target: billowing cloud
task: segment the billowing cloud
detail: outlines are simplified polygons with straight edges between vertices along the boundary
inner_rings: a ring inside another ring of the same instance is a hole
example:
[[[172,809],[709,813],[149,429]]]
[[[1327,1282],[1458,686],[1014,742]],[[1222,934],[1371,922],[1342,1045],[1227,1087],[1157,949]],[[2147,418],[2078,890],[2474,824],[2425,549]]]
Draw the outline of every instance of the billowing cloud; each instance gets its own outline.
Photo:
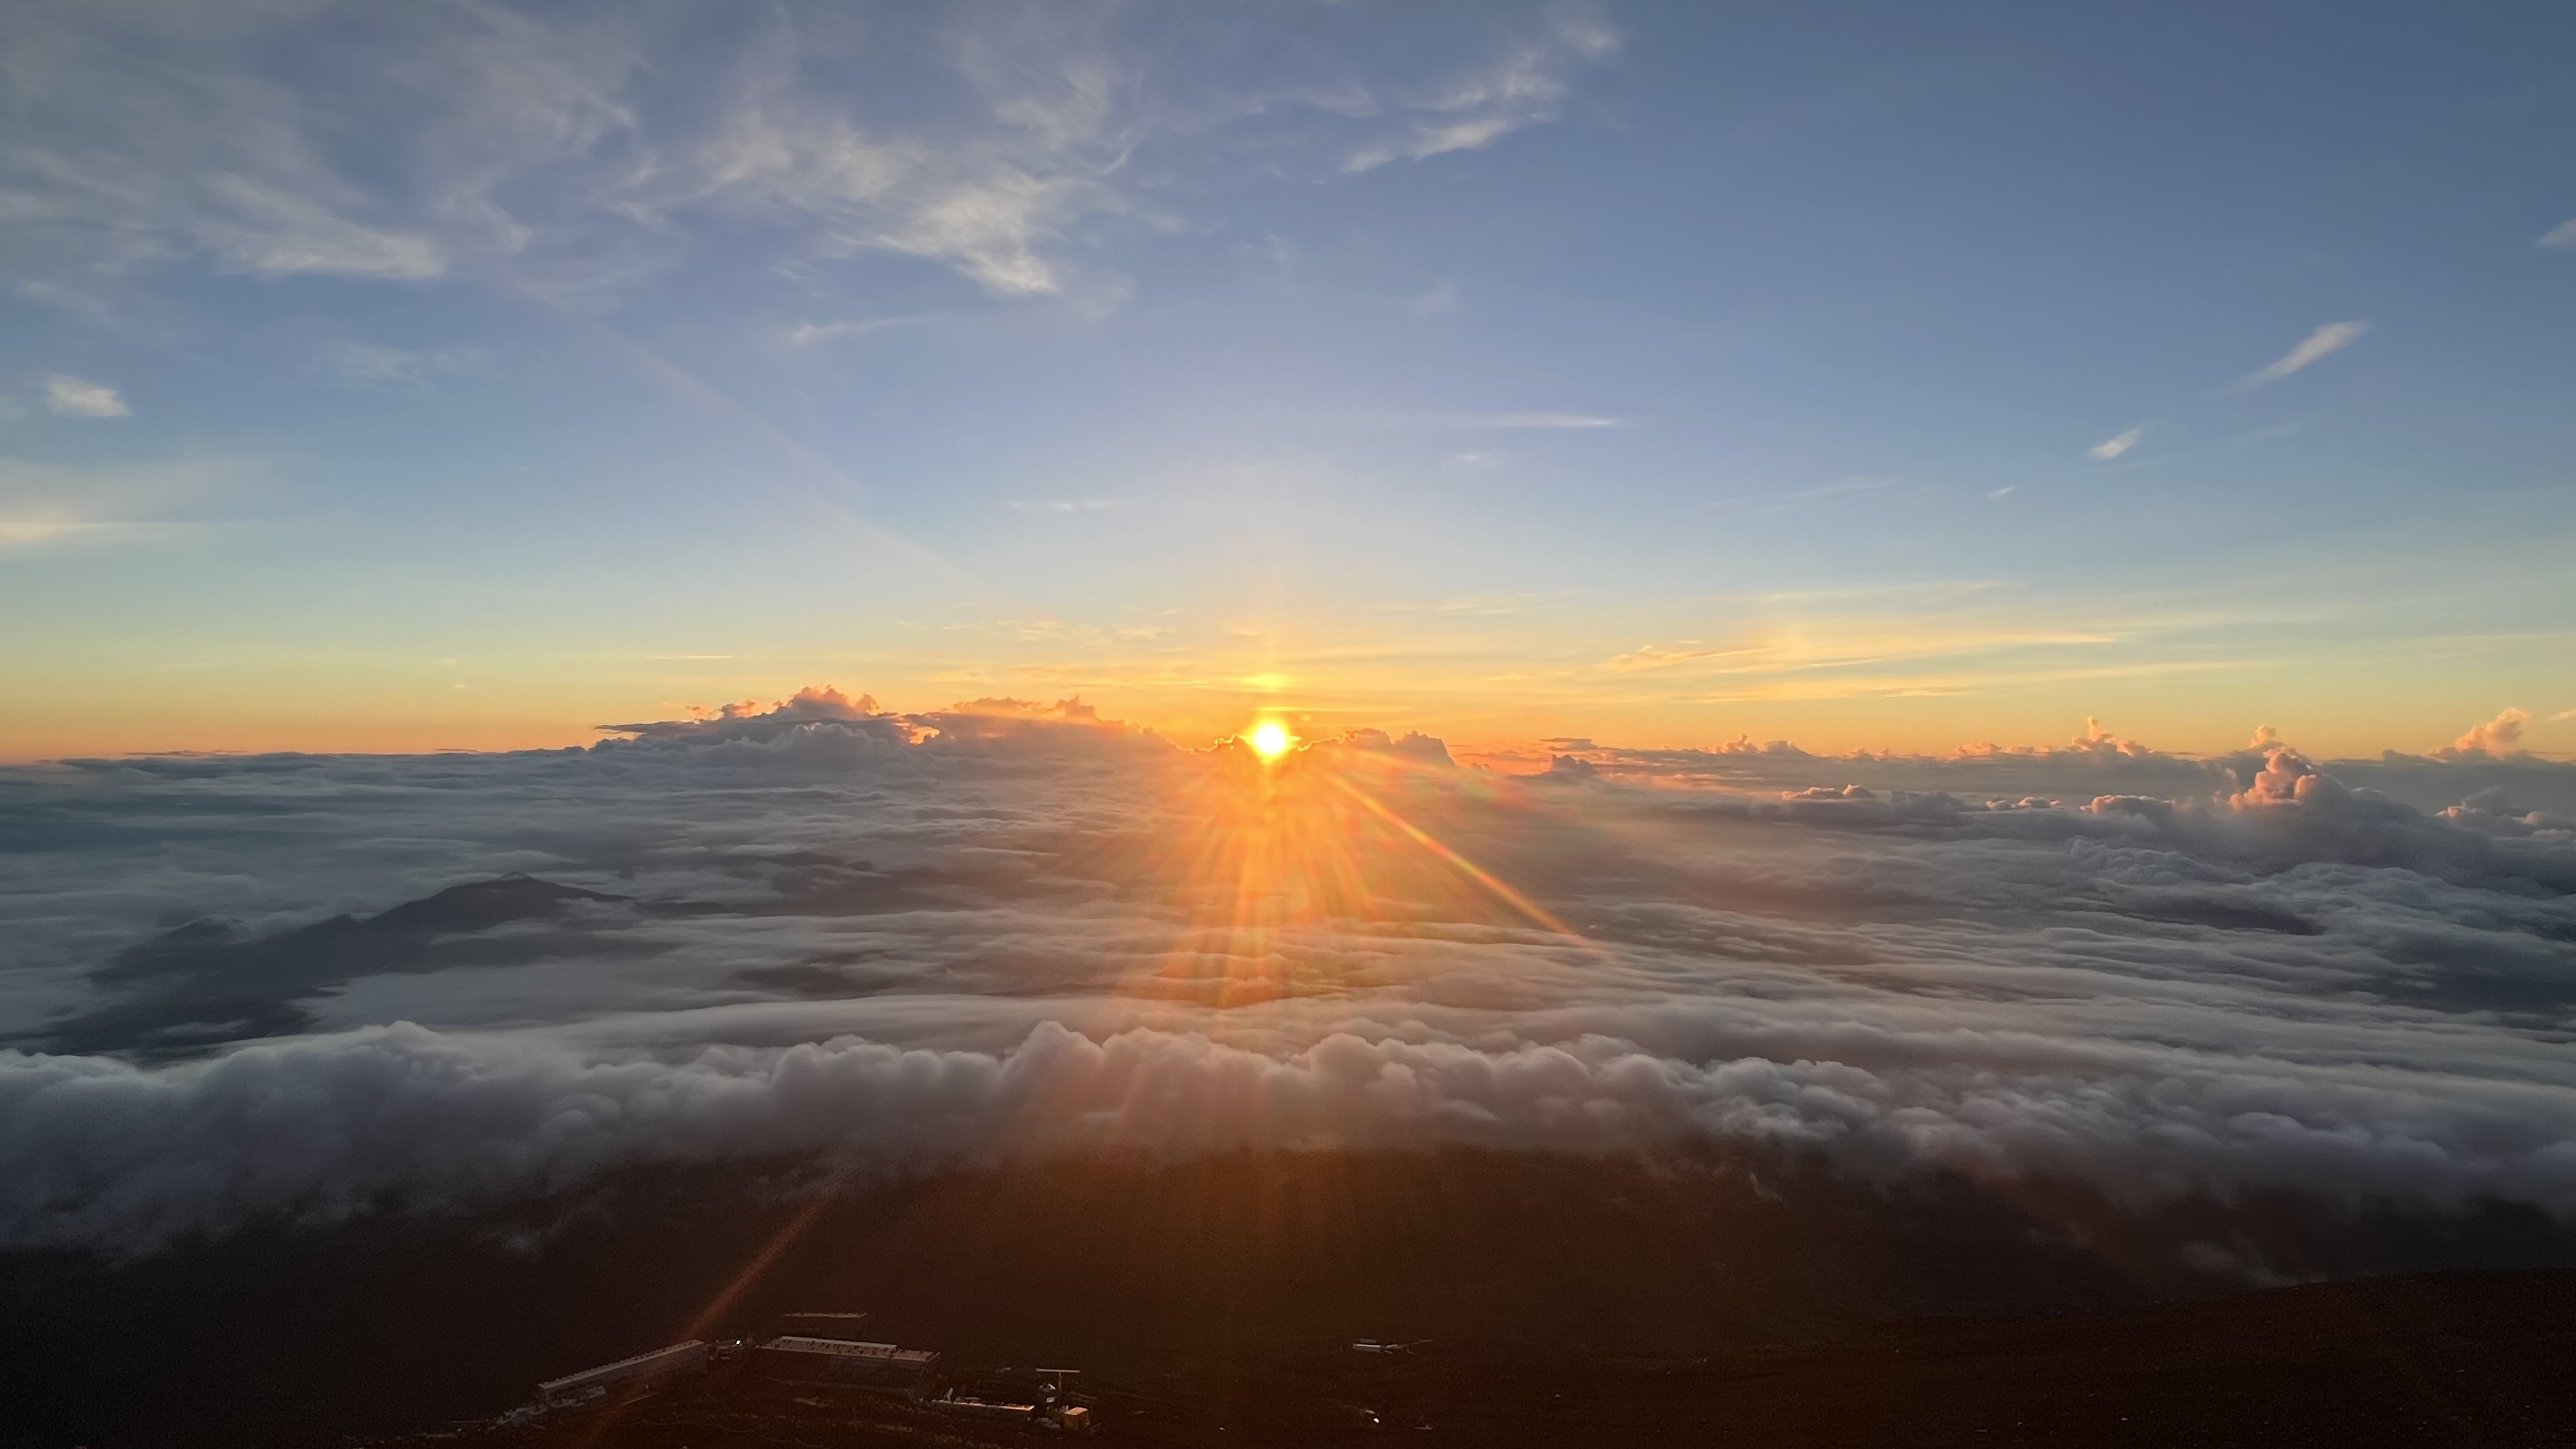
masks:
[[[2240,380],[2235,386],[2239,390],[2255,388],[2291,375],[2351,345],[2368,329],[2368,322],[2355,320],[2338,322],[2320,326],[2282,357]]]
[[[2447,757],[2471,754],[2501,756],[2513,753],[2519,747],[2525,725],[2535,717],[2530,711],[2516,707],[2508,707],[2489,720],[2471,728],[2458,737],[2448,749],[2437,753]]]
[[[333,1218],[392,1193],[426,1207],[567,1185],[620,1165],[785,1153],[978,1160],[1096,1148],[1479,1144],[1592,1150],[1682,1140],[1800,1146],[1869,1175],[1940,1165],[1987,1178],[2073,1177],[2124,1203],[2266,1186],[2439,1207],[2496,1197],[2576,1216],[2576,822],[2576,767],[2489,753],[2318,763],[2277,741],[2215,760],[2165,753],[2094,723],[2065,745],[1822,757],[1781,741],[1655,751],[1551,740],[1525,764],[1460,766],[1427,737],[1357,729],[1267,772],[1236,748],[1188,752],[1068,700],[981,699],[920,716],[817,688],[627,727],[595,749],[492,755],[129,759],[0,773],[0,905],[12,954],[0,1019],[0,1242],[136,1249],[261,1213]]]
[[[67,375],[55,374],[47,379],[46,398],[48,409],[56,415],[91,418],[112,418],[130,415],[129,406],[119,391],[113,387]]]

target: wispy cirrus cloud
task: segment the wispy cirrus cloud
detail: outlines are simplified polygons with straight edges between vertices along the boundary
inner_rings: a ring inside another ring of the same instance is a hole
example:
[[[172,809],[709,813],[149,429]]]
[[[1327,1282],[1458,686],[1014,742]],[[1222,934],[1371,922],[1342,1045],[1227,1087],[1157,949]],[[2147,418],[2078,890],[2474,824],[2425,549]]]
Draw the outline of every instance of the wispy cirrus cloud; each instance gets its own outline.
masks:
[[[820,100],[796,97],[783,79],[742,105],[693,159],[704,178],[703,191],[679,204],[709,204],[804,217],[814,228],[813,246],[826,257],[877,249],[945,263],[996,296],[1028,296],[1060,292],[1068,283],[1064,262],[1047,254],[1046,243],[1078,217],[1127,211],[1124,195],[1099,177],[1114,160],[1111,135],[1093,134],[1080,98],[1043,107],[1032,97],[1022,104],[1028,129],[1012,128],[980,145],[953,150],[901,133],[872,133]]]
[[[120,543],[174,537],[207,524],[181,521],[254,470],[240,461],[203,460],[134,466],[78,467],[0,457],[0,548],[25,549],[80,544]]]
[[[1044,514],[1075,514],[1112,511],[1133,507],[1136,500],[1120,497],[1084,497],[1086,498],[1045,500],[1010,500],[1007,505],[1014,512]]]
[[[926,326],[941,320],[940,316],[920,315],[837,321],[825,323],[801,323],[788,330],[786,340],[792,345],[801,347],[845,337],[866,335],[877,332]]]
[[[1602,664],[1603,670],[1614,673],[1631,673],[1665,670],[1709,660],[1754,654],[1756,650],[1746,647],[1709,647],[1696,640],[1684,640],[1672,648],[1649,643],[1611,657]]]
[[[1409,122],[1400,132],[1374,140],[1351,153],[1341,168],[1350,174],[1371,171],[1397,161],[1418,160],[1485,147],[1514,131],[1556,120],[1570,89],[1570,77],[1583,67],[1605,61],[1619,49],[1623,37],[1595,13],[1561,10],[1540,37],[1514,47],[1485,67],[1457,76],[1442,86],[1416,94],[1402,105]]]
[[[244,43],[267,21],[251,14],[128,12],[111,18],[91,8],[33,3],[0,11],[0,82],[13,92],[13,144],[0,149],[0,213],[11,220],[10,279],[32,295],[74,294],[103,280],[193,259],[219,271],[267,276],[322,275],[420,280],[446,271],[448,251],[424,230],[388,216],[383,200],[331,163],[307,102],[245,60]]]
[[[176,265],[273,277],[331,276],[414,283],[464,275],[573,299],[609,297],[747,238],[767,255],[820,265],[875,254],[932,262],[997,298],[1123,296],[1111,250],[1122,235],[1169,228],[1199,189],[1251,147],[1282,173],[1320,177],[1474,147],[1558,116],[1578,72],[1616,50],[1617,35],[1594,17],[1481,12],[1430,53],[1396,57],[1322,44],[1292,22],[1232,20],[1087,1],[869,17],[865,42],[840,8],[796,1],[752,11],[701,3],[697,23],[661,26],[615,6],[585,14],[498,5],[412,9],[393,19],[352,3],[120,12],[37,0],[0,12],[0,82],[14,93],[16,143],[0,153],[0,213],[12,222],[11,273],[24,290],[74,296]],[[1247,44],[1243,26],[1273,29],[1280,44]]]
[[[59,510],[46,512],[0,513],[0,550],[40,547],[93,535],[114,525],[79,519]]]
[[[2347,320],[2320,326],[2282,357],[2239,380],[2230,390],[2243,391],[2263,386],[2298,372],[2354,343],[2368,330],[2369,323],[2359,320]]]
[[[1406,310],[1414,315],[1426,317],[1444,315],[1455,311],[1460,304],[1460,291],[1454,281],[1441,280],[1405,304]]]
[[[2576,250],[2576,218],[2570,218],[2536,239],[2534,246],[2550,249]]]
[[[1839,480],[1833,483],[1793,491],[1780,495],[1780,501],[1789,502],[1881,492],[1896,486],[1901,480],[1892,476],[1859,476]]]
[[[2145,425],[2141,424],[2093,446],[2087,450],[2087,455],[2098,461],[2113,461],[2132,450],[2142,439]]]
[[[230,175],[208,178],[204,183],[208,206],[190,219],[196,237],[227,269],[274,277],[304,274],[413,281],[442,276],[450,264],[447,250],[428,236],[367,225],[338,213],[320,201],[247,176]]]
[[[49,411],[59,416],[102,419],[129,416],[130,407],[117,388],[64,374],[54,374],[46,382],[46,401]]]
[[[486,371],[491,357],[481,349],[454,347],[419,350],[352,342],[329,350],[323,364],[343,385],[358,389],[419,388],[438,379],[463,377]]]
[[[1626,428],[1631,421],[1622,417],[1598,414],[1550,411],[1528,411],[1458,415],[1437,420],[1464,427],[1515,430],[1592,430]]]

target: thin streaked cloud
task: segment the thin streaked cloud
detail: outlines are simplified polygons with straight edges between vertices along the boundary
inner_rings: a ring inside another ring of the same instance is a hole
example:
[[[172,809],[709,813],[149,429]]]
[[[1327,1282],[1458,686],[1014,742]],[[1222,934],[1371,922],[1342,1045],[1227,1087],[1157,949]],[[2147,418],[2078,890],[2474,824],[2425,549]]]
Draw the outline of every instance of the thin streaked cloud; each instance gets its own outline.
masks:
[[[1843,479],[1833,483],[1791,492],[1781,495],[1782,501],[1798,501],[1879,492],[1896,486],[1900,480],[1892,476],[1870,477],[1863,476]]]
[[[2111,461],[2117,459],[2135,447],[2143,437],[2144,424],[2129,429],[2088,449],[2088,456],[2099,461]]]
[[[1558,119],[1576,73],[1613,55],[1623,42],[1619,33],[1598,18],[1561,10],[1546,37],[1510,50],[1486,66],[1414,97],[1398,111],[1406,118],[1402,131],[1376,139],[1353,152],[1341,166],[1345,173],[1364,173],[1395,162],[1481,149],[1516,131]]]
[[[1065,297],[1107,308],[1129,293],[1115,244],[1177,223],[1170,180],[1233,167],[1248,148],[1296,176],[1319,178],[1467,150],[1555,121],[1620,38],[1579,6],[1458,27],[1433,54],[1397,57],[1362,45],[1328,55],[1272,46],[1243,68],[1198,74],[1162,59],[1200,32],[1110,3],[880,17],[869,24],[903,35],[859,64],[917,62],[872,84],[818,85],[812,67],[839,23],[830,5],[708,9],[734,23],[699,27],[678,47],[655,25],[495,6],[413,12],[400,29],[364,24],[370,7],[328,0],[318,5],[105,14],[72,5],[10,15],[8,51],[57,83],[31,89],[17,122],[34,141],[0,154],[0,206],[22,233],[12,253],[19,288],[59,299],[107,296],[145,274],[191,264],[267,278],[336,277],[402,284],[506,274],[512,287],[567,301],[635,296],[721,238],[757,233],[783,269],[829,268],[866,252],[933,263],[997,298]],[[384,76],[419,105],[347,105],[356,90],[278,81],[252,60],[284,51],[324,74]],[[387,176],[346,167],[349,153],[411,155],[416,164]],[[793,329],[800,343],[883,326],[818,320]],[[400,113],[399,132],[365,134]]]
[[[934,314],[818,323],[806,321],[788,330],[787,339],[791,345],[803,346],[848,336],[857,336],[881,331],[922,326],[942,319]]]
[[[1016,512],[1042,514],[1073,514],[1112,511],[1134,506],[1135,500],[1126,498],[1083,498],[1052,500],[1010,500],[1007,507]]]
[[[1478,414],[1443,420],[1467,427],[1532,430],[1582,430],[1626,428],[1631,421],[1621,417],[1597,414],[1551,411],[1531,411]]]
[[[2282,357],[2240,380],[2233,386],[2236,391],[2249,390],[2285,378],[2349,346],[2368,330],[2369,323],[2359,320],[2347,320],[2320,326]]]

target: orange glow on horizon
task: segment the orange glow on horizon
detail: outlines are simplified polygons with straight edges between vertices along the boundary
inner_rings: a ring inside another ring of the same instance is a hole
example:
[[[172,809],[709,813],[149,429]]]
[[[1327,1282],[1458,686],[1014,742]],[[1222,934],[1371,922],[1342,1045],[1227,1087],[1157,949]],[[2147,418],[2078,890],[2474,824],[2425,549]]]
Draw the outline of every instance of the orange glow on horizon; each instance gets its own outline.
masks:
[[[1274,761],[1287,754],[1296,742],[1283,724],[1275,720],[1264,720],[1242,737],[1251,748],[1266,761]]]

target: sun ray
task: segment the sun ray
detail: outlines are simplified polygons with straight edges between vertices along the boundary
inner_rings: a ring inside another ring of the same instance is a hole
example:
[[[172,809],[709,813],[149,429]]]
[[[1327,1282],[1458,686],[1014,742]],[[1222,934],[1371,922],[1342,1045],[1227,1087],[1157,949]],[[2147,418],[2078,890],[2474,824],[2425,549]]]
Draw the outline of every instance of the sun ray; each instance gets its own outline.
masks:
[[[1399,814],[1343,776],[1333,776],[1333,783],[1374,815],[1392,825],[1408,839],[1471,880],[1535,924],[1553,933],[1592,945],[1581,933],[1519,890],[1490,873]]]

